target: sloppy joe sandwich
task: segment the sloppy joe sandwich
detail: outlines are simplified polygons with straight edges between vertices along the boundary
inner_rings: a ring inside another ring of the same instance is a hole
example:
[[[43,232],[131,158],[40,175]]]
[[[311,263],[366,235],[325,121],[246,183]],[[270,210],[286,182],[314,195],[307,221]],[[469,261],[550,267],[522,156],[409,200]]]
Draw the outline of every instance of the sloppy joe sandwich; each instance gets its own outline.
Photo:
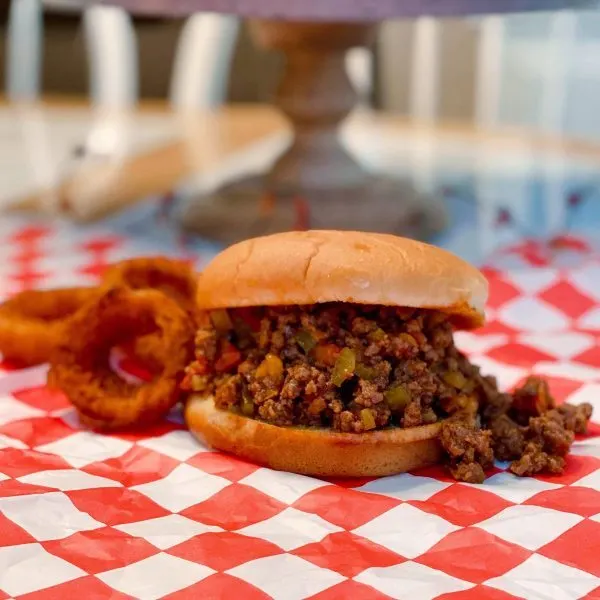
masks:
[[[196,336],[195,359],[186,370],[183,386],[190,393],[184,414],[190,430],[209,445],[272,468],[319,476],[382,476],[406,471],[445,460],[456,478],[480,482],[494,458],[492,434],[487,423],[501,415],[520,436],[520,448],[512,448],[515,459],[523,454],[528,439],[526,429],[507,416],[513,398],[499,392],[494,378],[484,376],[454,345],[453,331],[482,325],[489,284],[477,269],[451,253],[423,243],[383,234],[333,231],[289,232],[245,241],[226,249],[209,264],[198,280],[197,307],[206,314]],[[541,387],[530,381],[531,392],[537,399]]]

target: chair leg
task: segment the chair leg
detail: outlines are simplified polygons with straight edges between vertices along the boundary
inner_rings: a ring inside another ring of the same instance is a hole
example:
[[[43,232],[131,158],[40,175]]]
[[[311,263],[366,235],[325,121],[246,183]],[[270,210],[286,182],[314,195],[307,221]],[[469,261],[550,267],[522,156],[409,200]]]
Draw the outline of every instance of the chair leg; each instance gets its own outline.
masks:
[[[212,108],[220,105],[225,101],[230,67],[239,27],[239,19],[232,16],[198,13],[188,19],[180,36],[171,80],[170,101],[174,108],[185,111]]]
[[[138,64],[136,34],[129,14],[119,7],[103,6],[91,6],[85,11],[83,19],[90,74],[90,91],[93,103],[100,108],[122,109],[130,107],[137,102],[138,90]]]
[[[13,101],[28,101],[36,99],[39,95],[40,90],[42,55],[43,31],[43,8],[40,0],[12,0],[9,12],[6,59],[6,94]]]

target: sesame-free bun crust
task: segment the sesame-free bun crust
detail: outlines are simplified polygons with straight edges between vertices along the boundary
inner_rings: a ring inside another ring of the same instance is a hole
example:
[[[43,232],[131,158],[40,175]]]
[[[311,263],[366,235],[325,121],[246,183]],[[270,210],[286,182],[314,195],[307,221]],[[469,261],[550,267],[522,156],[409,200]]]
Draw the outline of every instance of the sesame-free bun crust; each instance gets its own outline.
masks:
[[[288,427],[279,427],[216,408],[211,397],[193,395],[186,404],[185,419],[190,430],[203,442],[213,448],[231,453],[240,457],[271,468],[308,475],[337,477],[383,476],[404,472],[439,462],[441,455],[439,440],[440,423],[407,429],[393,428],[360,434],[340,433],[325,429],[307,429]]]
[[[338,231],[307,231],[283,233],[247,240],[229,247],[213,259],[199,278],[197,302],[200,309],[210,309],[255,306],[302,305],[330,302],[340,302],[437,309],[449,313],[458,327],[469,328],[479,326],[484,320],[484,306],[487,300],[488,286],[485,277],[474,267],[451,253],[427,244],[386,234]]]

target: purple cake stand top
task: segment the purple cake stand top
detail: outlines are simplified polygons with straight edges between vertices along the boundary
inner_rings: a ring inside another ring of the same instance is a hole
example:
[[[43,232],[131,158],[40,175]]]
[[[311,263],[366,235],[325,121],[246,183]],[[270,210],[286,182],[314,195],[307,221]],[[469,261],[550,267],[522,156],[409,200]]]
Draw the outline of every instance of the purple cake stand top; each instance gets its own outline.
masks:
[[[552,10],[570,8],[600,8],[600,0],[99,0],[103,4],[118,4],[137,14],[172,16],[179,16],[201,11],[236,14],[241,16],[280,20],[331,21],[378,21],[389,18],[400,17],[414,17],[422,15],[440,16],[532,11],[537,10]]]

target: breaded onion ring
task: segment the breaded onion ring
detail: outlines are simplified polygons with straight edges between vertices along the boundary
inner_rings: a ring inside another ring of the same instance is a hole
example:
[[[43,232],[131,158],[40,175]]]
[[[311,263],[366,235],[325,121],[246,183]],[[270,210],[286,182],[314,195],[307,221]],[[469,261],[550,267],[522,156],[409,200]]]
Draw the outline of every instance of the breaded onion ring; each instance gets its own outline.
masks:
[[[146,369],[151,373],[155,373],[160,371],[166,358],[165,347],[162,336],[159,332],[157,332],[134,339],[124,346],[123,350],[141,366]]]
[[[125,288],[116,288],[104,292],[97,301],[87,305],[73,317],[68,326],[64,344],[56,352],[48,377],[48,385],[61,389],[84,417],[83,421],[97,429],[116,429],[147,425],[161,419],[180,398],[180,382],[193,351],[194,326],[191,317],[173,300],[156,290],[133,290]],[[111,349],[139,336],[143,336],[155,331],[161,335],[165,359],[161,369],[151,381],[137,386],[126,382],[111,370],[109,363]]]
[[[84,306],[98,298],[100,292],[94,288],[64,288],[66,289],[24,291],[12,297],[0,305],[0,351],[5,359],[13,360],[27,366],[48,362],[63,339],[65,327],[72,316]]]
[[[162,257],[151,257],[129,259],[113,264],[107,271],[103,279],[104,287],[127,287],[133,289],[157,289],[174,300],[193,316],[196,312],[196,304],[195,297],[196,293],[197,277],[192,267],[184,261]],[[127,346],[127,351],[138,359],[141,364],[152,372],[159,371],[166,358],[164,343],[159,333],[140,337]]]
[[[108,287],[127,287],[133,289],[157,289],[173,299],[190,312],[194,312],[196,304],[195,300],[197,277],[192,267],[184,261],[159,257],[136,258],[119,262],[109,267],[103,279],[104,285]]]

